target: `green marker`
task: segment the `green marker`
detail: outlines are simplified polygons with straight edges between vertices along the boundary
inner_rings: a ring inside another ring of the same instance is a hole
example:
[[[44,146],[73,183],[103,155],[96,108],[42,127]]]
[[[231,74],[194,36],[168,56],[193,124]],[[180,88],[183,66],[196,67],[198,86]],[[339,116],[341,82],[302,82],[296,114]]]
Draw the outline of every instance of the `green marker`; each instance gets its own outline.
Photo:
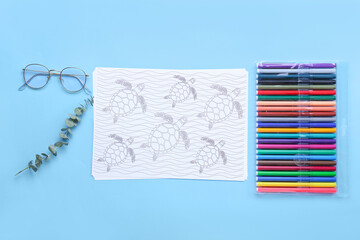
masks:
[[[327,95],[323,96],[317,95],[305,95],[293,96],[273,95],[270,96],[266,95],[259,95],[258,97],[257,95],[257,100],[315,100],[313,101],[320,100],[335,100],[337,96],[333,95]]]
[[[336,172],[334,171],[257,171],[257,175],[260,176],[330,176],[328,177],[336,176]]]

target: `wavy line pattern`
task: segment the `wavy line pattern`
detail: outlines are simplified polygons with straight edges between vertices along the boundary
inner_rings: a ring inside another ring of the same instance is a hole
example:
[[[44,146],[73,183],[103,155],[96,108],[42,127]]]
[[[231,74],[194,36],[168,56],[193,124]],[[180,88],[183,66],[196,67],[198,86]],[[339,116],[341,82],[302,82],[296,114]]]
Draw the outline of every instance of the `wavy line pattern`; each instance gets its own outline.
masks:
[[[94,85],[94,95],[96,99],[94,106],[94,134],[92,174],[98,180],[113,179],[174,178],[244,181],[247,177],[247,104],[248,94],[247,89],[248,74],[244,69],[224,70],[163,70],[141,69],[96,68],[93,75]],[[149,149],[140,147],[143,143],[148,143],[151,130],[157,125],[166,122],[162,119],[153,115],[158,112],[163,112],[172,116],[175,122],[182,117],[187,117],[187,122],[180,129],[187,132],[190,143],[188,150],[185,149],[185,143],[180,140],[173,150],[159,155],[156,161],[153,161],[153,154]],[[225,87],[229,93],[238,87],[241,91],[235,100],[239,102],[244,114],[240,120],[235,109],[226,120],[214,124],[213,128],[209,131],[207,120],[196,115],[206,111],[206,106],[209,100],[220,92],[209,87],[214,84],[219,84]],[[139,105],[130,115],[119,118],[115,124],[110,111],[104,112],[104,108],[109,107],[112,96],[119,90],[124,89],[124,86],[114,83],[118,80],[129,81],[134,89],[136,85],[144,83],[145,88],[137,94],[144,97],[148,110],[144,113]],[[97,160],[103,158],[105,149],[116,140],[107,136],[111,134],[116,134],[125,139],[131,137],[135,139],[129,147],[133,148],[136,159],[133,163],[128,155],[124,163],[115,166],[111,166],[111,170],[107,172],[108,164]],[[204,168],[203,172],[199,173],[200,166],[189,162],[196,160],[199,149],[207,144],[201,140],[202,136],[212,138],[217,143],[224,139],[225,145],[220,148],[227,155],[227,165],[223,164],[221,159],[214,165],[208,168]],[[197,90],[197,99],[189,98],[183,102],[178,103],[174,109],[170,100],[163,98],[169,94],[170,87],[180,81],[172,76],[180,75],[188,79],[194,78],[196,82],[191,85]]]

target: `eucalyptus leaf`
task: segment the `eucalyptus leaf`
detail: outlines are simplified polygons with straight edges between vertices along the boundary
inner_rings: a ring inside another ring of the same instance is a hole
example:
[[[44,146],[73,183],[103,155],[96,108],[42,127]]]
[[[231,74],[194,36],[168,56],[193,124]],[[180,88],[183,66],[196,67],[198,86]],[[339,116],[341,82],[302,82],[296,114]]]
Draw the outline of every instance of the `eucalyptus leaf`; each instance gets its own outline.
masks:
[[[69,114],[70,118],[74,121],[82,121],[80,120],[82,119],[77,116],[75,116],[71,114]]]
[[[42,160],[42,157],[38,154],[36,154],[36,160]]]
[[[75,114],[79,116],[82,115],[83,111],[82,112],[82,108],[78,108],[80,107],[74,109]]]
[[[33,161],[29,161],[28,166],[28,167],[34,171],[35,173],[37,170],[37,168],[33,165]]]
[[[30,168],[35,172],[37,172],[38,169],[33,165],[30,165]]]
[[[61,131],[65,131],[69,128],[62,128]]]
[[[42,160],[40,159],[36,159],[35,164],[38,169],[41,165],[42,163]]]
[[[45,156],[43,157],[48,157],[48,155],[44,153],[41,153],[41,155]]]
[[[66,125],[70,128],[74,127],[75,125],[75,123],[71,120],[73,119],[69,118],[65,120]]]
[[[55,146],[54,145],[50,145],[48,148],[51,153],[55,156],[57,156],[57,152]]]
[[[72,121],[75,125],[75,127],[78,123],[78,120],[76,119],[71,119]]]
[[[70,114],[69,115],[72,120],[78,120],[78,122],[80,118],[74,115]]]
[[[69,127],[68,131],[72,136],[72,132],[70,128]]]
[[[65,144],[67,147],[68,143],[69,142],[62,142],[64,146]]]
[[[63,142],[57,142],[53,145],[56,147],[61,147],[63,144]]]
[[[68,139],[68,136],[65,134],[61,132],[60,131],[59,136],[64,139]]]

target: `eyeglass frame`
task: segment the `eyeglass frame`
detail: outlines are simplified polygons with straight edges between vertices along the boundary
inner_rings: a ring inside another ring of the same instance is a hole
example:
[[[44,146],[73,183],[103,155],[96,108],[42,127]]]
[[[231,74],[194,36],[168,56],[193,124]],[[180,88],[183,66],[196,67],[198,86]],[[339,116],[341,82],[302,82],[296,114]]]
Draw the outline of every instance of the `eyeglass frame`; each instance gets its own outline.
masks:
[[[66,67],[60,71],[55,69],[50,70],[45,66],[41,64],[33,63],[32,64],[28,64],[23,70],[23,75],[24,83],[19,89],[19,90],[23,88],[25,86],[27,86],[33,89],[40,89],[46,86],[48,83],[52,75],[58,75],[59,77],[60,82],[63,88],[67,91],[73,93],[78,92],[84,89],[85,90],[89,91],[86,87],[87,78],[88,76],[84,70],[76,67]],[[47,75],[47,79],[45,84],[39,88],[33,87],[28,84],[34,77],[38,75],[37,73],[33,76],[27,81],[26,82],[25,72],[28,71],[36,71],[34,70],[27,70],[26,68],[32,65],[36,65],[44,67],[48,71],[46,72],[42,72]],[[64,86],[62,76],[72,76],[76,78],[81,84],[82,86],[83,87],[78,90],[74,91],[72,91],[68,89]],[[76,77],[79,75],[73,74],[62,74],[63,71],[70,68],[72,68],[77,69],[83,72],[85,77],[85,79],[84,83],[82,82],[80,78]]]

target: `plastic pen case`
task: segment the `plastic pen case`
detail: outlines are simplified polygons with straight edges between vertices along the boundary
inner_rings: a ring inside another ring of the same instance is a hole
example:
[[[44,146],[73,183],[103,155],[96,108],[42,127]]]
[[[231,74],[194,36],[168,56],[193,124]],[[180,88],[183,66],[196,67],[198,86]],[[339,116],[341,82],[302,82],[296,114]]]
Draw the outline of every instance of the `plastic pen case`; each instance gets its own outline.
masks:
[[[333,194],[337,192],[337,143],[336,139],[337,127],[336,118],[337,106],[336,102],[337,86],[337,72],[335,63],[259,63],[257,73],[257,105],[256,110],[257,114],[256,123],[257,130],[256,137],[256,170],[257,192],[262,193],[304,193]]]

